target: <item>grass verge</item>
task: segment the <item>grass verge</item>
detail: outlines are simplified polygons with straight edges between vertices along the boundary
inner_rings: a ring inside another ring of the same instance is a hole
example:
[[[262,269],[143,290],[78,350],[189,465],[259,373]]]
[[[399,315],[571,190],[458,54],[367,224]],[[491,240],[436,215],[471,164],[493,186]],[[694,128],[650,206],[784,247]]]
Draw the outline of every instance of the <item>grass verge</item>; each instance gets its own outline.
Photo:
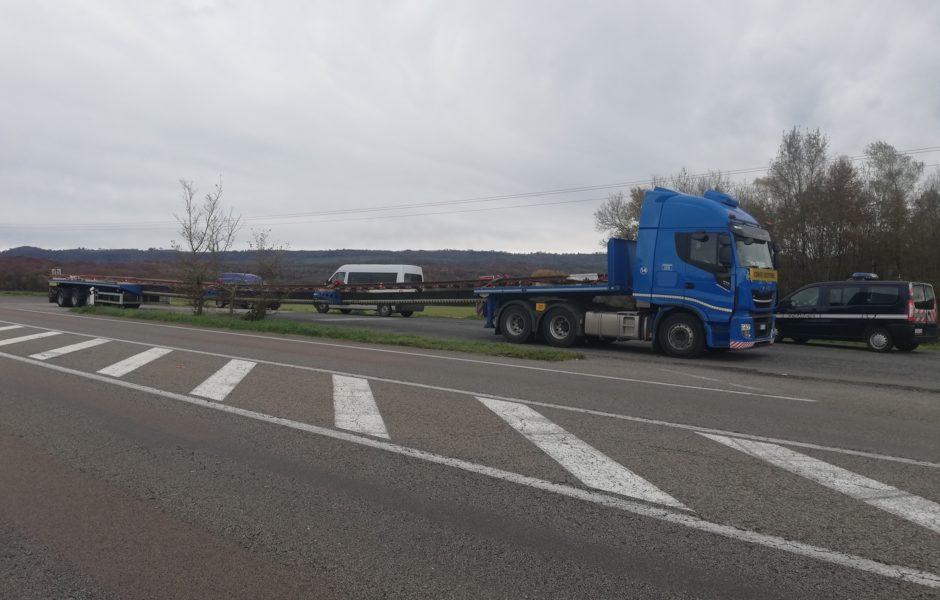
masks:
[[[24,291],[8,290],[0,291],[0,296],[19,296],[42,297],[48,297],[48,291]]]
[[[295,335],[436,350],[453,351],[494,356],[546,361],[559,361],[581,359],[585,357],[582,353],[570,351],[493,342],[448,340],[341,327],[279,320],[261,321],[248,321],[236,316],[214,314],[199,316],[162,310],[140,310],[95,306],[70,309],[75,313],[171,323],[198,327]]]

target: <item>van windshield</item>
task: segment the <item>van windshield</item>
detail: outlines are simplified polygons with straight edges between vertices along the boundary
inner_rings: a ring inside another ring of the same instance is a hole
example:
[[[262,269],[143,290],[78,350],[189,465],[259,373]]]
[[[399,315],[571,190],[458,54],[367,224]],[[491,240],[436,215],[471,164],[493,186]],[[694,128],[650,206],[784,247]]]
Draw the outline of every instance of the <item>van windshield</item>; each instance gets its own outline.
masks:
[[[735,236],[737,253],[738,258],[740,262],[740,266],[747,267],[767,268],[768,269],[773,268],[773,263],[770,248],[768,241],[749,237],[739,236]]]

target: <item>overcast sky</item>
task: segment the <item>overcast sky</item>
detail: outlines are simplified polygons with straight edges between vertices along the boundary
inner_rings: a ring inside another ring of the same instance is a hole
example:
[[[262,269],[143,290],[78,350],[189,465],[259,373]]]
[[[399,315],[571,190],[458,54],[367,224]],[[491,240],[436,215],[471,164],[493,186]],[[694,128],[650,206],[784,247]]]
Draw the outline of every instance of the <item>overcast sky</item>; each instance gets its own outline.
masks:
[[[599,250],[592,214],[615,188],[512,197],[535,192],[638,181],[687,169],[692,173],[766,166],[776,153],[783,131],[795,126],[820,130],[830,138],[832,153],[858,155],[871,142],[882,139],[900,150],[940,146],[940,1],[643,2],[471,0],[411,1],[83,0],[0,0],[0,250],[27,244],[49,248],[168,247],[177,236],[174,215],[182,212],[179,179],[191,180],[202,194],[223,180],[225,204],[245,218],[239,248],[245,248],[250,229],[271,228],[271,237],[296,249],[483,249],[560,252]],[[940,162],[940,152],[916,157],[929,164]]]

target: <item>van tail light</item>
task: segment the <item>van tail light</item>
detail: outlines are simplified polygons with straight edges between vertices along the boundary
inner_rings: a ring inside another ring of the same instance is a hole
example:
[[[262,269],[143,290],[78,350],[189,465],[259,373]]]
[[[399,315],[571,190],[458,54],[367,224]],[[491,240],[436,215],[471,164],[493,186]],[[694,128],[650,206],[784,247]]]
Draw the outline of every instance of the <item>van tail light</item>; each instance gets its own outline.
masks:
[[[908,309],[908,314],[907,319],[910,323],[915,321],[915,309],[913,288],[913,284],[909,284]]]

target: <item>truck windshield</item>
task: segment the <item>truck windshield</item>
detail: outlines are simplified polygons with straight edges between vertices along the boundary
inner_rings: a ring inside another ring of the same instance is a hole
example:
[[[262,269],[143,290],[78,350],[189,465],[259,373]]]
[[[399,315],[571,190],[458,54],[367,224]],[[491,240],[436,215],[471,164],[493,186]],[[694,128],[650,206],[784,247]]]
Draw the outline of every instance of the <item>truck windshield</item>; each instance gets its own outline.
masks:
[[[768,241],[744,236],[736,236],[735,239],[738,258],[740,262],[740,266],[747,267],[767,268],[768,269],[773,268],[773,264],[770,247]]]

